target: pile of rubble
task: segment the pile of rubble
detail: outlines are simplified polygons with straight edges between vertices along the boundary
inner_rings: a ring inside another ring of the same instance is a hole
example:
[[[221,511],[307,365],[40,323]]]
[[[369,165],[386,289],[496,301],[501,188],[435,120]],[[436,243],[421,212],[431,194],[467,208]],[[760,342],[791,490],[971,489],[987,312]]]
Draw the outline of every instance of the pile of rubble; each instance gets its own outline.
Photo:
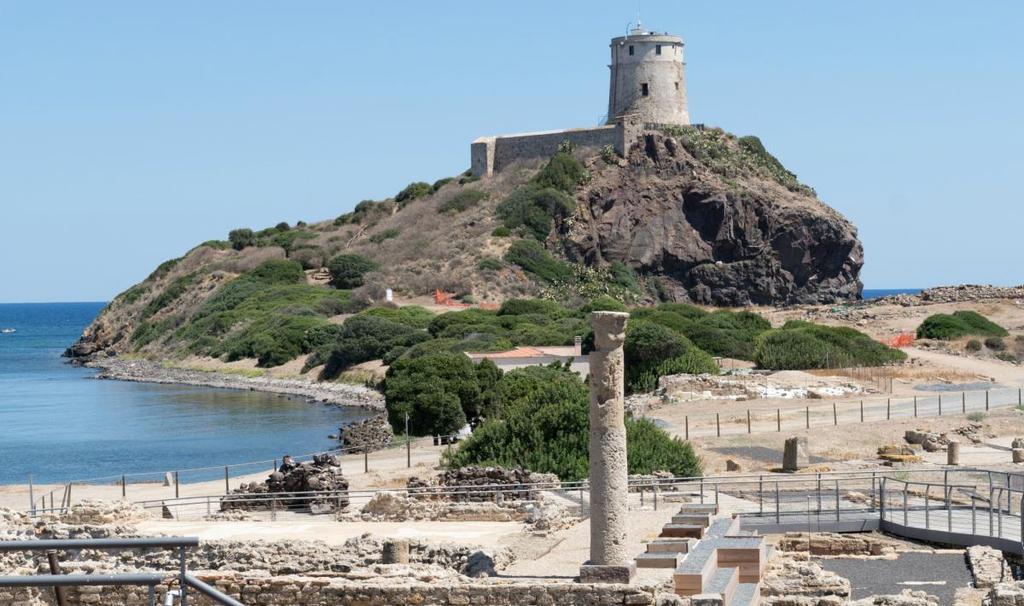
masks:
[[[521,468],[483,467],[469,466],[446,471],[430,481],[415,477],[408,479],[407,488],[410,496],[417,498],[437,498],[455,501],[470,501],[474,502],[514,500],[532,500],[538,498],[541,489],[558,489],[562,483],[554,474],[532,472]]]
[[[811,555],[824,556],[880,556],[891,557],[896,553],[899,543],[878,535],[869,533],[857,534],[841,534],[824,532],[811,535],[810,549]],[[781,552],[808,553],[808,535],[804,533],[787,533],[778,541],[778,546]]]
[[[262,483],[245,483],[221,499],[221,510],[241,509],[246,510],[268,510],[280,507],[299,509],[308,509],[313,513],[327,513],[343,510],[349,506],[348,490],[349,484],[342,472],[341,464],[337,457],[329,454],[315,455],[311,461],[298,463],[289,456],[283,457],[281,465]]]
[[[834,573],[823,569],[820,564],[808,560],[805,554],[783,554],[770,561],[761,581],[762,604],[769,606],[839,606],[845,604],[851,595],[851,585],[849,580]]]
[[[932,432],[926,429],[912,429],[905,432],[904,439],[908,444],[921,446],[927,452],[933,452],[944,451],[952,440],[950,434],[964,438],[956,441],[965,441],[975,444],[981,443],[990,436],[984,433],[982,424],[973,422],[966,425],[958,427],[947,433]]]
[[[800,371],[780,371],[769,374],[752,372],[745,369],[722,375],[689,375],[685,374],[664,376],[659,379],[658,394],[665,403],[711,400],[728,400],[741,401],[765,398],[798,399],[816,399],[836,397],[851,394],[866,393],[867,389],[845,377],[819,376]]]
[[[374,450],[386,447],[392,443],[394,434],[386,415],[380,414],[358,422],[347,425],[341,429],[340,439],[344,448],[360,451],[365,450]]]
[[[858,600],[849,602],[849,606],[940,606],[940,602],[938,598],[923,591],[917,591],[906,589],[899,594],[893,595],[872,596]]]
[[[984,589],[991,589],[1002,583],[1013,580],[1013,574],[1001,551],[986,546],[976,545],[967,548],[967,561],[973,575],[975,588]]]

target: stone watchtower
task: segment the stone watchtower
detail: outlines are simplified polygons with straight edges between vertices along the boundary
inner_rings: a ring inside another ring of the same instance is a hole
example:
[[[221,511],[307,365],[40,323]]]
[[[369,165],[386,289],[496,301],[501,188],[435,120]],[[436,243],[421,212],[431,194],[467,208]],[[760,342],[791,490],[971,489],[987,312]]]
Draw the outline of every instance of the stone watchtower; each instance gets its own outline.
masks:
[[[625,36],[613,38],[611,44],[610,85],[608,112],[608,124],[616,123],[627,117],[633,117],[637,122],[648,123],[686,125],[690,123],[688,109],[684,71],[683,48],[684,44],[681,37],[644,31],[639,24]]]

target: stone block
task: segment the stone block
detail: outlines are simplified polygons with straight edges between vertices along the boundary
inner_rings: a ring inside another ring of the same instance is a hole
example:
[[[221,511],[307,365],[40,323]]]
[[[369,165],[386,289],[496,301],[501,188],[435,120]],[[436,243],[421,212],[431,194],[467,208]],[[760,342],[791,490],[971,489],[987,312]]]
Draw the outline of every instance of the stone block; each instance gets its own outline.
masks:
[[[808,441],[806,437],[799,436],[788,438],[785,442],[783,461],[783,469],[786,471],[796,471],[809,465],[809,458]]]
[[[953,441],[949,443],[947,447],[947,464],[951,466],[956,466],[960,464],[960,455],[961,443]]]
[[[601,565],[585,564],[581,566],[579,579],[580,583],[597,584],[629,584],[636,572],[635,566],[631,563],[624,565]]]
[[[1024,462],[1024,448],[1013,448],[1012,451],[1012,463],[1020,463]]]

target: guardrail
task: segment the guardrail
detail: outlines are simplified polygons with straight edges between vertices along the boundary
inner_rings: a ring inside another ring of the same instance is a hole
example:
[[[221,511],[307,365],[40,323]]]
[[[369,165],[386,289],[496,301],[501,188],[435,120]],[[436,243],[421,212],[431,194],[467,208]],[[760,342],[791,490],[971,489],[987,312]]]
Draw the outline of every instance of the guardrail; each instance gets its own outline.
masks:
[[[245,606],[239,602],[206,584],[187,572],[186,559],[187,549],[199,545],[198,537],[155,537],[151,538],[40,540],[0,541],[0,552],[44,551],[48,554],[52,575],[0,576],[0,587],[53,587],[58,605],[63,606],[67,603],[61,588],[75,586],[120,586],[127,585],[148,587],[148,605],[156,605],[156,586],[161,584],[169,575],[158,573],[103,574],[91,575],[79,574],[59,575],[59,567],[56,563],[56,552],[61,551],[90,549],[101,550],[149,549],[155,548],[178,550],[179,570],[172,574],[178,577],[180,606],[188,606],[188,588],[191,587],[219,604],[226,606]]]

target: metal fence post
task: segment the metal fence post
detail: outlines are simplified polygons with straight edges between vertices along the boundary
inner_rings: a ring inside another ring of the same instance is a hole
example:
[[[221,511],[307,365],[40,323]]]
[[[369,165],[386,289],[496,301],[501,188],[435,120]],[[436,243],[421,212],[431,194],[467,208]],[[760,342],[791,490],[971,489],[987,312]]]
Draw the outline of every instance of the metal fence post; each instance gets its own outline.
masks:
[[[864,404],[862,399],[860,402],[860,422],[863,423],[864,421]]]
[[[781,432],[781,409],[777,409],[777,432]]]
[[[126,498],[126,476],[122,474],[121,478],[122,498]]]
[[[837,406],[836,402],[833,402],[833,410],[834,426],[838,426],[837,415]]]
[[[186,549],[183,545],[179,550],[180,575],[179,579],[180,601],[181,606],[187,606],[188,603],[186,577]]]
[[[890,397],[887,401],[886,420],[890,420],[891,418],[891,399]]]
[[[976,527],[976,516],[975,518],[976,510],[976,498],[973,494],[971,497],[971,526],[972,530],[970,534],[975,535],[977,534]],[[1024,524],[1024,519],[1022,519],[1022,524]]]
[[[688,442],[689,438],[689,419],[688,415],[686,416],[685,417],[685,438]]]
[[[752,433],[751,428],[751,414],[750,409],[747,409],[747,426],[748,434]]]
[[[840,497],[839,480],[838,477],[835,481],[835,516],[836,522],[840,522]]]
[[[986,390],[985,395],[985,401],[986,411],[990,410],[989,409],[989,397],[990,393],[989,390]]]
[[[811,428],[810,427],[810,426],[809,406],[805,406],[805,417],[806,421],[805,424],[807,429]]]
[[[225,465],[224,470],[225,493],[226,494],[230,494],[229,473],[229,467]]]
[[[45,551],[51,575],[60,575],[61,573],[59,563],[57,557],[57,551],[53,549],[50,549]],[[65,590],[63,587],[55,586],[54,589],[57,606],[67,606],[67,599],[65,594]]]
[[[965,392],[962,392],[962,413],[966,415],[966,399]]]
[[[717,437],[720,437],[721,435],[720,417],[720,413],[716,413],[716,429]]]
[[[759,515],[763,516],[764,511],[763,508],[763,475],[759,474],[758,478],[758,486],[759,508]]]
[[[29,491],[30,503],[30,507],[29,509],[30,513],[34,515],[35,511],[34,488],[32,475],[31,472],[28,476]]]
[[[180,475],[178,471],[174,471],[175,494],[175,498],[180,498]]]
[[[938,396],[938,416],[942,416],[942,396],[940,393]]]
[[[879,487],[879,511],[880,519],[883,523],[885,520],[885,499],[886,477],[883,476],[880,480]],[[873,476],[872,492],[874,492],[874,471]]]
[[[368,457],[369,447],[368,445],[363,447],[364,455],[364,473],[368,473]]]
[[[930,501],[929,497],[930,489],[930,484],[926,484],[925,497],[924,495],[925,505],[925,528],[929,530],[930,524]]]
[[[703,479],[701,479],[699,484],[700,490],[700,503],[704,505],[704,483]]]
[[[918,418],[918,397],[915,395],[913,399],[913,406],[914,418]]]
[[[908,526],[908,492],[905,487],[903,494],[903,522],[904,526]]]
[[[947,531],[952,533],[952,521],[951,496],[951,488],[947,486],[945,488],[945,504],[947,511]]]
[[[776,480],[775,487],[775,503],[776,523],[779,524],[780,522],[780,493],[779,484]]]

